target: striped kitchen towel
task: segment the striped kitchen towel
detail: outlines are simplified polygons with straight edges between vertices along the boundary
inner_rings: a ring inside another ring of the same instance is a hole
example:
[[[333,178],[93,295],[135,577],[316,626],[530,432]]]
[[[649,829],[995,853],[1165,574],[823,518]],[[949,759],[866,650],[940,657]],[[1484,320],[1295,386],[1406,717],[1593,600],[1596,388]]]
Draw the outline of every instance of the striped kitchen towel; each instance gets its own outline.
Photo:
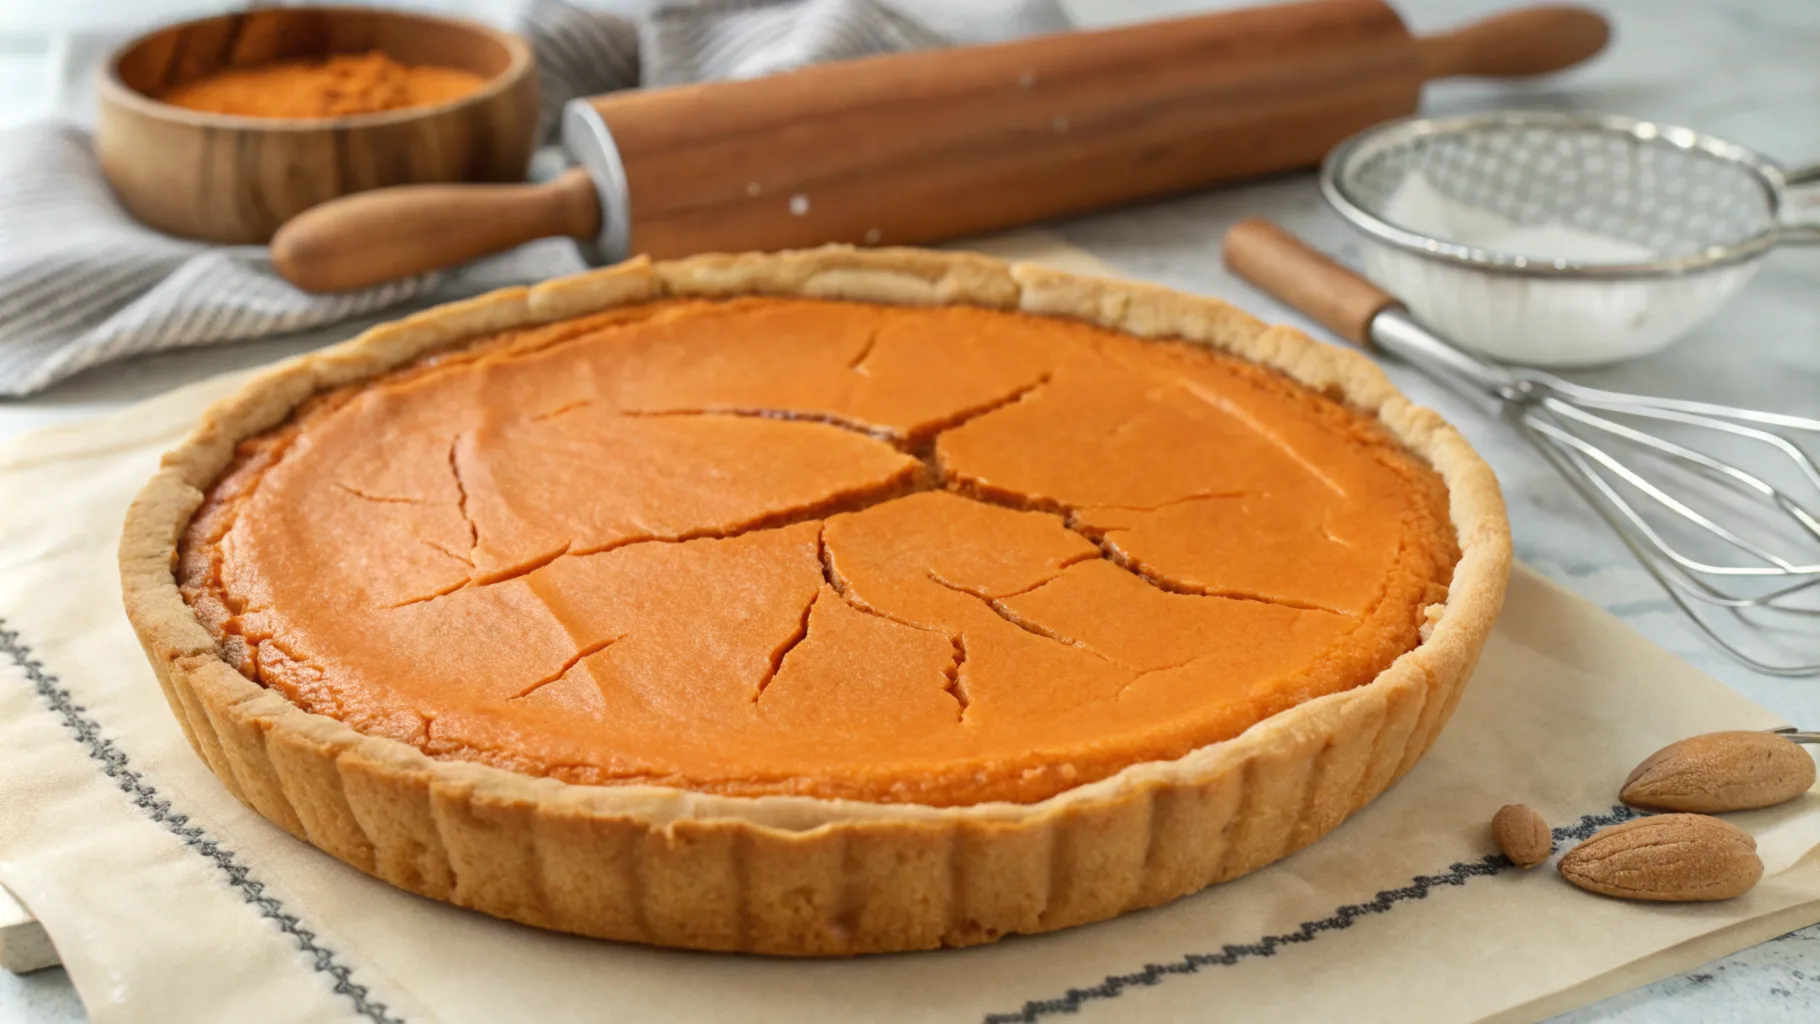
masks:
[[[546,240],[448,272],[424,275],[357,292],[322,297],[298,291],[275,274],[263,246],[213,246],[160,234],[134,221],[116,203],[101,176],[87,133],[71,123],[31,124],[0,135],[0,396],[34,393],[84,369],[137,354],[257,338],[318,327],[408,303],[425,304],[582,269],[581,255],[567,240]],[[531,0],[516,20],[538,55],[547,134],[566,99],[636,86],[758,76],[822,61],[1064,29],[1068,23],[1054,0],[918,0],[916,19],[874,0],[660,0],[635,17],[557,0]]]

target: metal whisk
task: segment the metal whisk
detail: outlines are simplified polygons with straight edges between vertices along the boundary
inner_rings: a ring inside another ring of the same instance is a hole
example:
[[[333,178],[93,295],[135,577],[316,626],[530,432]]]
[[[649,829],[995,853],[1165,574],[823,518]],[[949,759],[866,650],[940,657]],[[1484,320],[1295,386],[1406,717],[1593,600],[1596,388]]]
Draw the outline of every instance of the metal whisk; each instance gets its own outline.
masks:
[[[1348,339],[1393,354],[1469,397],[1492,402],[1608,523],[1673,600],[1721,650],[1758,672],[1781,676],[1820,675],[1820,660],[1786,655],[1784,641],[1813,637],[1820,628],[1820,469],[1802,442],[1820,436],[1820,420],[1686,401],[1624,394],[1576,385],[1545,372],[1508,367],[1468,353],[1427,328],[1388,294],[1266,221],[1252,218],[1234,227],[1226,238],[1225,260],[1237,273]],[[1778,648],[1783,657],[1762,657],[1764,647]]]

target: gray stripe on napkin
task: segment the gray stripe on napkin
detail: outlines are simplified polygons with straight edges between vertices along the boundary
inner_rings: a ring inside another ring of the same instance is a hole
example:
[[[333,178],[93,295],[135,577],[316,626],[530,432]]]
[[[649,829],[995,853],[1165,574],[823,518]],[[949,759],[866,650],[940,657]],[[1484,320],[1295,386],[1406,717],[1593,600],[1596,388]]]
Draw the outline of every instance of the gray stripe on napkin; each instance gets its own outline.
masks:
[[[427,276],[342,296],[310,296],[290,286],[273,274],[263,246],[215,247],[165,236],[137,223],[120,210],[105,186],[87,135],[61,125],[33,125],[10,132],[0,152],[0,393],[29,394],[80,370],[129,355],[263,336],[333,323],[429,292],[436,282]]]
[[[0,396],[28,395],[87,368],[134,355],[250,339],[318,327],[411,303],[421,304],[575,271],[583,265],[575,245],[553,238],[446,273],[425,275],[358,292],[319,297],[296,290],[275,274],[263,246],[220,247],[166,236],[137,223],[119,207],[104,182],[87,133],[66,123],[39,123],[0,134]],[[521,10],[520,28],[538,54],[546,133],[566,99],[637,86],[756,76],[821,62],[946,44],[946,37],[876,0],[660,0],[637,22],[608,11],[582,8],[559,0],[532,0]],[[956,27],[951,38],[972,42],[1061,29],[1068,23],[1054,0],[939,0],[927,9]]]
[[[538,62],[540,97],[540,137],[553,142],[559,122],[562,105],[570,99],[636,87],[641,83],[638,29],[632,21],[609,12],[582,8],[560,0],[531,0],[521,16],[520,29],[533,43]]]
[[[665,86],[712,79],[747,79],[777,73],[814,63],[946,45],[946,39],[873,0],[801,0],[797,2],[771,2],[767,0],[710,0],[700,4],[658,8],[639,28],[640,51],[645,57],[644,86]]]

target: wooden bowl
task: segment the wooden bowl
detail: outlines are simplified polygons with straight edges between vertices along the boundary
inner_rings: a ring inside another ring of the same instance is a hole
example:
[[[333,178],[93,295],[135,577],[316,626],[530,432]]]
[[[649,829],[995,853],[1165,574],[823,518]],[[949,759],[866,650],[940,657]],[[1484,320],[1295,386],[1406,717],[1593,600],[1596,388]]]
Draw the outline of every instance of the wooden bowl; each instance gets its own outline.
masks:
[[[159,29],[126,45],[111,58],[102,74],[96,144],[102,170],[123,205],[142,222],[167,233],[219,243],[264,243],[289,218],[313,205],[357,191],[394,185],[445,182],[512,182],[524,180],[536,140],[538,98],[533,54],[524,42],[511,34],[459,20],[367,8],[268,8],[193,21]],[[155,100],[164,90],[223,68],[378,49],[403,63],[437,65],[474,72],[487,80],[480,89],[454,102],[369,114],[311,119],[262,118],[197,112]]]

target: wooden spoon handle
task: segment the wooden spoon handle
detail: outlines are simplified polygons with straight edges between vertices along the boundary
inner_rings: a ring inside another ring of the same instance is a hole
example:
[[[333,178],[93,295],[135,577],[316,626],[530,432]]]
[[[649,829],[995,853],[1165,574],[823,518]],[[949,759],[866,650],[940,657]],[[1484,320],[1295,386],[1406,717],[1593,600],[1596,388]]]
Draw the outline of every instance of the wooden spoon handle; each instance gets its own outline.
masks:
[[[455,265],[544,237],[593,238],[600,230],[600,206],[594,184],[585,171],[577,167],[542,185],[426,185],[397,187],[354,194],[313,207],[284,224],[271,240],[271,257],[280,274],[300,288],[315,293],[352,290]]]
[[[1461,76],[1496,77],[1525,77],[1562,71],[1599,53],[1609,41],[1611,29],[1605,18],[1594,10],[1572,6],[1540,6],[1519,9],[1493,16],[1438,35],[1421,37],[1416,40],[1425,79]]]
[[[1311,247],[1269,220],[1252,216],[1233,226],[1225,236],[1223,252],[1224,263],[1241,277],[1358,346],[1370,348],[1370,323],[1380,311],[1400,303],[1391,295]]]

